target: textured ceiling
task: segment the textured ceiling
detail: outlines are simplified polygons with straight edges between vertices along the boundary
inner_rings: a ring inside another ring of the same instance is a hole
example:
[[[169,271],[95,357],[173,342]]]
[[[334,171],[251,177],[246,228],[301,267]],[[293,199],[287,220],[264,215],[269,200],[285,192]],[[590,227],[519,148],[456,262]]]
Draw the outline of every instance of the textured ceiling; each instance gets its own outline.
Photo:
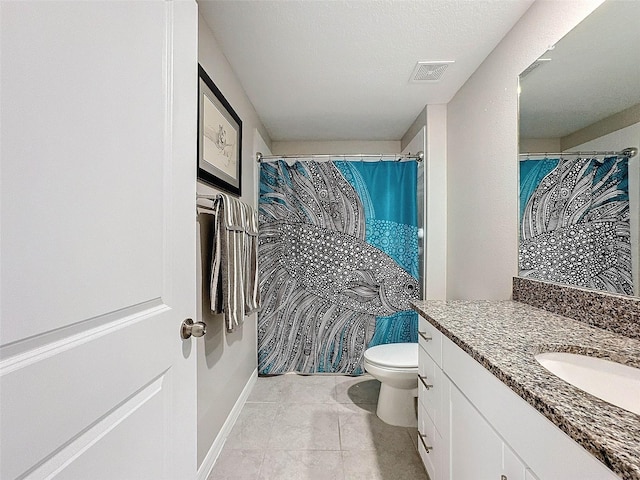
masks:
[[[447,103],[528,8],[534,0],[362,0],[358,1],[294,0],[251,0],[239,1],[199,0],[199,10],[215,36],[272,139],[276,141],[307,140],[399,140],[426,104]],[[438,83],[418,84],[409,81],[417,61],[434,61],[454,60]]]
[[[520,81],[521,88],[520,103],[520,134],[522,138],[555,138],[567,135],[640,102],[640,1],[635,0],[605,2],[588,17],[570,32],[542,57],[552,60],[539,66]]]

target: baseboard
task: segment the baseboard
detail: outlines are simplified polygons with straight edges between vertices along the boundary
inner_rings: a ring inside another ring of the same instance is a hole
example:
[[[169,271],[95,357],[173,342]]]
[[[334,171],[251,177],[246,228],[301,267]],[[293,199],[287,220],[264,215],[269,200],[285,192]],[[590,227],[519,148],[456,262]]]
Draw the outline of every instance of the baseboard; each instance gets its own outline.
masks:
[[[223,447],[226,440],[250,394],[257,380],[257,368],[252,374],[249,379],[221,429],[213,442],[211,447],[207,453],[197,473],[196,480],[206,480],[210,473]]]

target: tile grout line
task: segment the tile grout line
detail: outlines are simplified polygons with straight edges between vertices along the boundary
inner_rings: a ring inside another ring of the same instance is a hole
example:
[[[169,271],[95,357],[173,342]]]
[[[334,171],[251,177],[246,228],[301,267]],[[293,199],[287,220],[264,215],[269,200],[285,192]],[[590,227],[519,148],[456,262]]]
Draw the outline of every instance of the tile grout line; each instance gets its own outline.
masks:
[[[259,480],[261,476],[263,467],[264,465],[266,455],[266,451],[264,448],[262,451],[262,457],[256,478],[256,480]]]
[[[302,384],[301,395],[302,402],[297,402],[289,388],[277,388],[273,391],[264,389],[265,394],[272,398],[274,393],[282,393],[277,400],[271,401],[254,400],[246,401],[247,405],[254,404],[253,409],[260,409],[270,405],[276,406],[276,412],[269,424],[267,439],[258,450],[261,455],[254,458],[261,458],[257,472],[257,477],[251,478],[270,480],[268,464],[266,457],[268,452],[294,452],[289,448],[273,448],[269,447],[277,426],[277,421],[280,414],[295,406],[303,409],[307,406],[316,406],[325,405],[331,410],[335,412],[338,431],[338,450],[329,448],[312,448],[304,450],[309,453],[330,452],[339,453],[338,459],[341,466],[335,465],[336,480],[340,477],[339,473],[341,470],[343,480],[347,480],[348,469],[345,455],[349,456],[351,462],[355,457],[351,458],[347,452],[351,452],[357,455],[358,450],[346,450],[344,425],[342,421],[352,415],[375,416],[375,402],[370,401],[371,392],[366,391],[364,396],[360,393],[355,395],[355,399],[341,394],[346,392],[351,387],[342,383],[350,383],[348,379],[340,383],[338,376],[334,376],[334,381],[319,385],[306,384],[304,379],[296,383],[294,377],[285,382],[290,385],[295,382],[299,388]],[[414,455],[417,454],[417,443],[414,444],[414,438],[410,428],[403,427],[415,450]],[[321,398],[325,400],[320,402],[307,401],[312,397]],[[326,401],[327,386],[330,390],[329,395],[330,401]],[[367,451],[376,451],[377,447]],[[356,406],[358,411],[351,409]],[[317,393],[311,396],[312,391]]]

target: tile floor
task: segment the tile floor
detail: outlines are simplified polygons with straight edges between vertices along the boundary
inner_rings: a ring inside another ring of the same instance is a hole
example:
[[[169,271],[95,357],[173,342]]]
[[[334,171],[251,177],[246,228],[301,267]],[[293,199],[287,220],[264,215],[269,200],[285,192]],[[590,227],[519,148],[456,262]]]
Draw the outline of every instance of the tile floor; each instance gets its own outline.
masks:
[[[305,376],[290,374],[276,377],[260,377],[229,436],[208,480],[405,480],[428,480],[416,449],[417,429],[390,426],[379,420],[375,414],[379,382],[368,375],[358,377],[336,376]]]

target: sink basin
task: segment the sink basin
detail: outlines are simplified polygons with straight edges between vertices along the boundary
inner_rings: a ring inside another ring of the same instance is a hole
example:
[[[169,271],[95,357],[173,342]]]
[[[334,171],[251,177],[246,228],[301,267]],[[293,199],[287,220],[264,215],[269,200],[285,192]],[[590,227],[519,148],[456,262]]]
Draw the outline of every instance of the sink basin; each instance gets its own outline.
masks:
[[[607,402],[634,413],[640,415],[640,369],[603,359],[584,355],[562,352],[546,352],[535,355],[535,359],[545,368],[552,373],[570,384]]]

